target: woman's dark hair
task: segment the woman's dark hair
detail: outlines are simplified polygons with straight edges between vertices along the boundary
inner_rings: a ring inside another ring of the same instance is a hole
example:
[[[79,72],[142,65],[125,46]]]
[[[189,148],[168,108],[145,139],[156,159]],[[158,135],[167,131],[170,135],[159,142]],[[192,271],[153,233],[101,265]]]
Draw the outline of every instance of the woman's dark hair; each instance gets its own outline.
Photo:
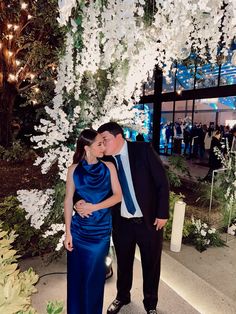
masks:
[[[92,129],[84,129],[80,134],[77,141],[76,149],[75,153],[73,157],[73,164],[79,163],[85,156],[85,150],[84,148],[86,145],[89,146],[94,142],[96,137],[98,134],[98,132]]]
[[[121,134],[124,139],[124,134],[123,130],[119,124],[115,122],[109,122],[107,123],[106,123],[102,125],[98,128],[98,133],[102,133],[106,131],[107,131],[113,135],[114,136],[118,136],[116,135]]]
[[[221,135],[221,134],[220,130],[216,130],[213,134],[213,136],[220,135]]]

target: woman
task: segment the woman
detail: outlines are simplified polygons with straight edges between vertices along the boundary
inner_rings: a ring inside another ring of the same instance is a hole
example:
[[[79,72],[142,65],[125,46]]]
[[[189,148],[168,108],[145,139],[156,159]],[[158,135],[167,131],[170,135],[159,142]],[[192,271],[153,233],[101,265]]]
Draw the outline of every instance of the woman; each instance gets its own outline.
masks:
[[[219,130],[218,130],[214,132],[212,137],[210,149],[209,154],[209,170],[204,180],[211,181],[212,177],[213,171],[222,167],[222,163],[221,159],[219,155],[220,155],[223,153],[222,148],[221,141],[220,143],[221,134]],[[217,152],[218,150],[218,154]]]
[[[67,314],[102,314],[103,298],[105,278],[105,258],[109,249],[111,229],[111,218],[110,207],[121,201],[121,190],[115,167],[112,163],[99,161],[101,160],[97,159],[103,157],[104,147],[103,140],[100,134],[93,130],[89,129],[84,129],[78,138],[76,151],[73,158],[73,163],[68,169],[66,185],[66,194],[64,204],[64,211],[66,231],[65,238],[65,245],[67,252]],[[78,193],[85,203],[81,216],[76,212],[72,218],[73,206],[73,199],[74,193]]]

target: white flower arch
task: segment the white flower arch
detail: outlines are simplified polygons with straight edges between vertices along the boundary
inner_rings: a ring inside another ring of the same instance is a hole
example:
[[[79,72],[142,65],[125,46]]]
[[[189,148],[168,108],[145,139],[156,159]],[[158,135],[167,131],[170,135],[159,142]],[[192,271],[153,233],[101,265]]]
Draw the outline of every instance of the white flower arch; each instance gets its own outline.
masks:
[[[33,138],[39,148],[48,149],[44,156],[37,159],[36,164],[41,164],[44,174],[57,159],[59,167],[61,180],[65,180],[65,172],[72,159],[73,150],[67,144],[69,138],[74,131],[92,122],[94,127],[111,119],[119,121],[125,118],[125,123],[135,126],[137,118],[134,123],[135,112],[131,98],[138,102],[143,83],[157,64],[167,75],[174,60],[178,59],[183,53],[187,55],[193,48],[205,59],[206,51],[211,54],[211,61],[215,62],[220,47],[222,53],[226,55],[236,28],[236,0],[159,0],[153,1],[153,9],[149,17],[149,23],[145,22],[146,14],[145,0],[107,0],[104,6],[101,1],[58,0],[59,16],[58,21],[62,27],[66,26],[68,28],[65,54],[61,59],[58,69],[58,76],[52,108],[46,107],[49,118],[42,120],[39,129],[42,135]],[[97,88],[95,76],[99,70],[105,71],[107,84],[106,94],[101,101],[93,90]],[[66,114],[69,99],[74,99],[74,104],[72,114]],[[86,101],[83,100],[84,93],[83,88],[85,74],[87,77],[87,88]],[[72,11],[78,12],[82,18],[82,24],[77,23],[76,16],[71,16]],[[223,46],[219,47],[218,43],[223,37]],[[82,45],[78,47],[78,32]]]

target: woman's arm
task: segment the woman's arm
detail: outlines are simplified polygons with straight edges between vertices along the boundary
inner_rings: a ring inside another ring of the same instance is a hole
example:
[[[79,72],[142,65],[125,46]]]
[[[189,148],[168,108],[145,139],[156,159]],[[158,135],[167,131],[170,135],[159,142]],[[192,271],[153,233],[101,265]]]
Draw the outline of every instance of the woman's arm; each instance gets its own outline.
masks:
[[[70,229],[72,216],[73,208],[73,197],[75,189],[75,187],[73,179],[73,173],[76,166],[77,165],[73,165],[68,168],[66,183],[66,193],[64,201],[64,209],[65,229],[65,234],[66,232],[64,244],[67,250],[71,251],[73,250],[73,246],[71,233]]]
[[[111,182],[112,191],[113,195],[100,203],[94,204],[89,203],[79,204],[75,207],[79,214],[81,214],[87,217],[94,211],[100,210],[101,209],[110,207],[120,202],[121,202],[122,197],[122,193],[120,184],[118,179],[117,172],[114,165],[110,162],[104,162],[109,169],[110,170]]]

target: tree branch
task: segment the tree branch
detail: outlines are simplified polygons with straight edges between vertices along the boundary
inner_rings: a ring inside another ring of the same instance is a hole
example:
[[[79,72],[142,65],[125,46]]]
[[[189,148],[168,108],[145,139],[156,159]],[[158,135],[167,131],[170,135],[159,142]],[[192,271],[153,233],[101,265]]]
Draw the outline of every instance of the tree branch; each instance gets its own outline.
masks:
[[[17,50],[15,54],[15,56],[21,51],[31,46],[33,44],[29,42],[27,43],[18,49]]]
[[[25,92],[26,91],[30,88],[38,85],[34,83],[31,83],[21,88],[18,88],[19,93]]]
[[[21,34],[24,29],[25,27],[26,29],[26,25],[27,27],[30,23],[34,22],[32,21],[36,19],[33,17],[32,18],[28,20],[26,24],[22,27],[19,33]]]

